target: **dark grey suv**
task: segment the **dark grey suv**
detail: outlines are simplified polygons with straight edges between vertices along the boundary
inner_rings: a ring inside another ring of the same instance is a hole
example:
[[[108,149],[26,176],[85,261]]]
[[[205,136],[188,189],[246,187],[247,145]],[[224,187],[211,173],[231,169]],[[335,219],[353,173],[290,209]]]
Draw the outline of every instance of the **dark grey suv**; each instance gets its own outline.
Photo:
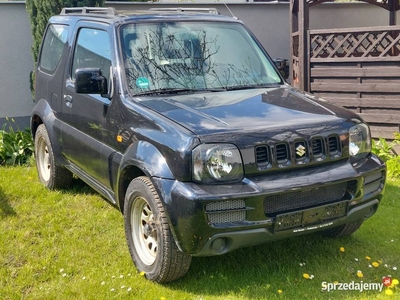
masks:
[[[51,190],[69,186],[74,173],[124,213],[126,239],[135,265],[148,279],[158,282],[167,282],[183,276],[188,270],[192,256],[220,255],[238,248],[317,231],[333,237],[348,235],[357,230],[364,221],[376,212],[382,197],[386,172],[385,165],[371,153],[370,129],[358,115],[293,88],[284,81],[274,63],[257,40],[241,21],[220,15],[214,10],[185,11],[181,9],[118,12],[109,8],[67,8],[49,20],[41,48],[36,75],[36,103],[31,120],[32,133],[35,139],[37,168],[41,182]]]

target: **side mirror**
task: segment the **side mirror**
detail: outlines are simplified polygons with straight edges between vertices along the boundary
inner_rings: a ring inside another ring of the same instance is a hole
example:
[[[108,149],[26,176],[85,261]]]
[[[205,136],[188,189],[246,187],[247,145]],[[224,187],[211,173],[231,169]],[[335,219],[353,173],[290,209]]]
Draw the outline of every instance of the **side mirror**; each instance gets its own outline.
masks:
[[[75,75],[75,92],[85,94],[97,94],[104,95],[108,93],[107,83],[107,79],[103,76],[100,68],[81,68],[76,70]]]
[[[284,59],[278,58],[273,60],[275,64],[275,65],[278,69],[281,74],[284,78],[284,79],[288,79],[289,75],[289,63],[287,59]]]

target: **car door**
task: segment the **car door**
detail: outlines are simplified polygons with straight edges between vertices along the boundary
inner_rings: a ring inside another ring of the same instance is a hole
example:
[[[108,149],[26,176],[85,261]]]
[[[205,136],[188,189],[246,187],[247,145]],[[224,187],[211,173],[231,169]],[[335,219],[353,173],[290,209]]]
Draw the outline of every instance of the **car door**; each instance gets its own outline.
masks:
[[[75,92],[75,70],[83,68],[100,68],[102,73],[106,78],[108,83],[110,80],[110,73],[112,68],[113,54],[111,45],[112,43],[108,26],[104,24],[91,23],[92,22],[79,22],[77,26],[75,41],[71,50],[69,66],[65,73],[65,84],[63,92],[63,116],[66,126],[63,132],[63,136],[64,154],[70,162],[74,172],[90,183],[100,186],[110,188],[109,162],[109,158],[114,151],[103,143],[106,132],[105,127],[108,109],[112,99],[93,94],[83,94]]]

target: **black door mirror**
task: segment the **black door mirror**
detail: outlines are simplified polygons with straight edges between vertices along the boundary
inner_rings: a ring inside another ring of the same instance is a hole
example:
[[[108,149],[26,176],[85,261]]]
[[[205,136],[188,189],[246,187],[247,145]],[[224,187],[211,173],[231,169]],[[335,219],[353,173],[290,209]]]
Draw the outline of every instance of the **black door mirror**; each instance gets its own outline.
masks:
[[[289,77],[289,63],[287,59],[286,59],[276,58],[278,59],[274,59],[274,61],[275,65],[281,74],[284,78],[284,79],[288,79]]]
[[[108,93],[107,84],[107,79],[103,76],[100,68],[81,68],[76,70],[75,75],[76,82],[75,83],[75,92],[85,94],[98,94],[103,95]]]

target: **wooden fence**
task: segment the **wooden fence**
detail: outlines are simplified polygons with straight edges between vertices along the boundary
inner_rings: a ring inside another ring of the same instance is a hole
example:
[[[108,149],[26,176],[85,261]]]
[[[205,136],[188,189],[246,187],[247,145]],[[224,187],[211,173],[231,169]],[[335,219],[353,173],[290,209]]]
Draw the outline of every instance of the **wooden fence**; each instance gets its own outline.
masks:
[[[309,60],[308,73],[309,91],[334,103],[345,107],[358,113],[364,120],[370,124],[373,137],[393,138],[393,132],[400,132],[400,26],[387,26],[383,27],[355,28],[320,30],[308,30]],[[297,55],[293,55],[293,71],[296,72],[295,59]]]

